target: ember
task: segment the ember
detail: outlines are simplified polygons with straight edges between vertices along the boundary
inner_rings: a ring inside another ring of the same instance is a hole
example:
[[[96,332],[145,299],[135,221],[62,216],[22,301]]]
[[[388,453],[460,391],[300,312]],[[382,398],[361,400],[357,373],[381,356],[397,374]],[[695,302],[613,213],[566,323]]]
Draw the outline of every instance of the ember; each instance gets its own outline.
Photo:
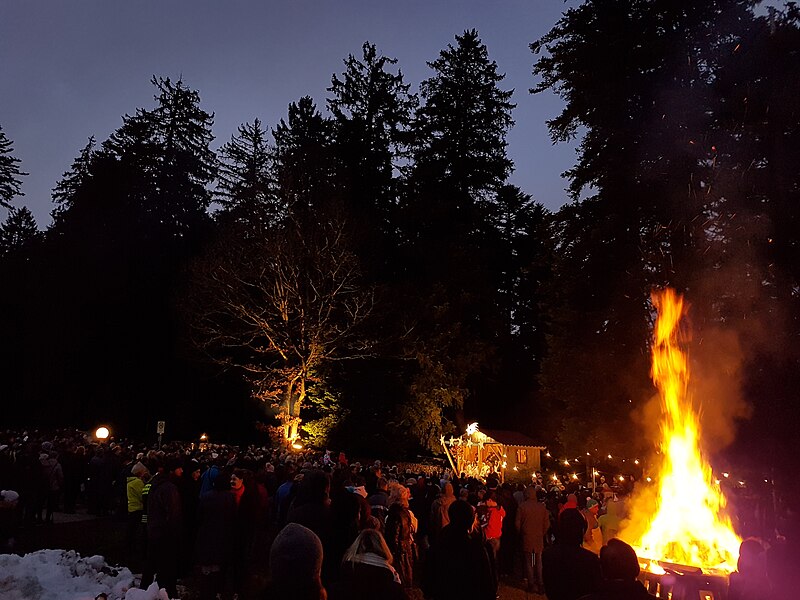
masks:
[[[632,506],[630,522],[621,533],[621,537],[635,547],[639,556],[645,558],[645,570],[654,574],[664,573],[664,562],[699,567],[704,573],[729,573],[736,570],[740,539],[733,531],[730,520],[725,513],[726,500],[712,474],[711,468],[700,449],[700,430],[698,412],[688,391],[689,369],[686,351],[681,347],[680,322],[684,313],[683,298],[670,289],[653,294],[653,302],[659,314],[655,325],[651,376],[659,391],[663,414],[661,425],[660,454],[661,463],[658,469],[657,489],[640,490]]]

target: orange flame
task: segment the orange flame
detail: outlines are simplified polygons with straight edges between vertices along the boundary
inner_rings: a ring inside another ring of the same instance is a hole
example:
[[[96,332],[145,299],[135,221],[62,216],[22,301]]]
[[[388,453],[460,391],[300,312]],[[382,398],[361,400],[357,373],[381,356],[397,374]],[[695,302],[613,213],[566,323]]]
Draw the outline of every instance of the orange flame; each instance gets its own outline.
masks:
[[[736,570],[740,539],[734,532],[729,518],[725,513],[726,500],[712,473],[711,468],[700,449],[699,440],[700,432],[698,415],[688,392],[689,368],[686,352],[681,348],[680,322],[684,313],[683,298],[669,288],[651,295],[659,317],[655,325],[651,376],[660,394],[663,413],[660,444],[661,462],[657,477],[658,489],[654,498],[644,492],[635,498],[630,522],[620,535],[635,547],[639,556],[667,562],[700,567],[707,571],[731,572]]]

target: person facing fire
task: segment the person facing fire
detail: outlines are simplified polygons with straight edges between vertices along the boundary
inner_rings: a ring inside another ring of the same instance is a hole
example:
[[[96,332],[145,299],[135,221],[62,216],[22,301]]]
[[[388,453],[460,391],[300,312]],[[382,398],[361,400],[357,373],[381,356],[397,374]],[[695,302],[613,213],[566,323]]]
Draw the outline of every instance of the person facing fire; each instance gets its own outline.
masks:
[[[521,538],[521,545],[524,561],[525,576],[527,581],[527,588],[530,593],[541,593],[543,587],[542,580],[542,554],[545,543],[545,537],[550,526],[550,516],[544,504],[542,503],[534,486],[530,486],[523,491],[525,499],[518,509],[515,519],[516,528]],[[544,496],[543,490],[540,495]]]
[[[583,538],[587,527],[586,520],[577,508],[566,508],[559,516],[555,544],[544,549],[542,556],[543,579],[546,596],[550,600],[575,600],[598,590],[602,581],[600,562],[598,556],[582,547]]]
[[[641,582],[637,580],[640,570],[638,558],[633,548],[626,543],[618,539],[612,539],[600,550],[600,560],[603,577],[600,587],[596,592],[587,596],[582,600],[655,600],[655,596],[649,594]]]

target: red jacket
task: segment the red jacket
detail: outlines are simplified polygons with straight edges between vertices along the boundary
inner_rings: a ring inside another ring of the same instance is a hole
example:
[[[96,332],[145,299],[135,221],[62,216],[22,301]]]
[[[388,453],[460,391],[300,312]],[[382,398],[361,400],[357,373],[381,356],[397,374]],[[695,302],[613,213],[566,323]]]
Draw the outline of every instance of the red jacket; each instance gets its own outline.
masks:
[[[506,514],[503,507],[493,503],[493,505],[486,505],[487,511],[485,522],[483,525],[485,535],[487,540],[489,539],[500,538],[502,534],[502,523]]]

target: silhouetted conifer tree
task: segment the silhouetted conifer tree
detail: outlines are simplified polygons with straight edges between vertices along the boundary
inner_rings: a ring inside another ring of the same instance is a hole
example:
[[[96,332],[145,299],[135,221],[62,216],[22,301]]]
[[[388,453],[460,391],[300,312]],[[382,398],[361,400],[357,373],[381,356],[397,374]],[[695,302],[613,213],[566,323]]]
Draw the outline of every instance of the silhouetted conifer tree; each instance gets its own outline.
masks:
[[[220,162],[216,198],[223,208],[219,216],[224,221],[230,220],[267,226],[276,221],[281,212],[276,195],[277,189],[273,164],[273,151],[267,139],[268,133],[262,126],[259,119],[255,119],[253,123],[246,123],[239,126],[237,134],[219,150]]]
[[[21,160],[13,156],[13,142],[7,138],[0,125],[0,207],[10,208],[12,199],[16,196],[24,195],[21,191],[22,182],[20,178],[28,174],[21,171],[19,167]]]
[[[24,206],[18,209],[13,207],[9,209],[9,213],[6,221],[0,224],[0,256],[7,256],[15,254],[29,247],[34,243],[41,240],[41,232],[38,230],[34,216],[27,207]]]

